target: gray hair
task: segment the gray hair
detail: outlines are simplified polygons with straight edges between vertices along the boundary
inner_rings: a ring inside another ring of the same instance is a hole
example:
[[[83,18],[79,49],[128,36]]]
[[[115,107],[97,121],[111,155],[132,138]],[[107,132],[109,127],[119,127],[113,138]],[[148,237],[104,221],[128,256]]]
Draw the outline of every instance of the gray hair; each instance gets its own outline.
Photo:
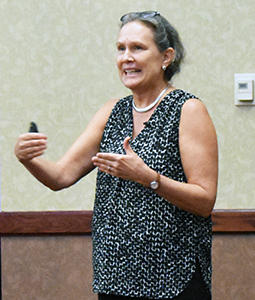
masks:
[[[164,76],[167,81],[170,81],[174,75],[180,72],[180,66],[184,58],[185,54],[185,50],[182,43],[178,33],[176,29],[162,16],[161,16],[159,12],[137,12],[131,13],[125,15],[120,18],[121,22],[120,29],[126,24],[137,20],[140,21],[153,30],[154,34],[154,41],[159,51],[162,53],[170,47],[172,47],[175,51],[175,58],[166,69],[164,72]]]

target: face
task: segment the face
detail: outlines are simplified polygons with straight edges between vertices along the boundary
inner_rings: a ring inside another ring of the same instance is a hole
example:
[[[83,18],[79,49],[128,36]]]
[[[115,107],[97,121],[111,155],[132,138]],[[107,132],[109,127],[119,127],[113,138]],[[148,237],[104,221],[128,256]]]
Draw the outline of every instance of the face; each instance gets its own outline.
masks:
[[[164,53],[160,53],[154,41],[154,33],[150,28],[139,21],[135,21],[127,23],[120,29],[117,45],[117,65],[119,72],[120,79],[126,87],[132,90],[141,89],[139,90],[152,88],[160,83],[164,83],[164,74],[162,68],[164,64]]]

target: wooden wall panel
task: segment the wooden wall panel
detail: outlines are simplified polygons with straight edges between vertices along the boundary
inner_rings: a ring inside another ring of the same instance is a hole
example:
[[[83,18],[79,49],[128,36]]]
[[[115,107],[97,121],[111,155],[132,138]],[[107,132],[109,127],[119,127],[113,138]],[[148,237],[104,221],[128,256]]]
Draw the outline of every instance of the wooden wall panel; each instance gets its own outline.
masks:
[[[9,236],[2,238],[2,276],[3,300],[41,300],[64,299],[94,300],[98,298],[93,294],[91,285],[92,281],[92,248],[90,236]],[[255,299],[255,287],[254,283],[255,277],[255,237],[253,234],[231,233],[232,234],[213,233],[213,240],[212,256],[213,266],[213,277],[212,284],[213,300],[232,300]]]
[[[92,211],[76,211],[72,212],[20,212],[0,213],[0,231],[2,246],[2,300],[30,300],[34,299],[39,300],[62,299],[97,300],[97,296],[92,293],[92,260],[91,225]],[[213,300],[255,299],[255,234],[255,211],[214,211],[212,215],[213,225],[213,246],[212,250],[213,268],[213,279],[212,284]]]
[[[2,300],[93,300],[97,300],[97,296],[92,291],[92,245],[90,236],[14,236],[2,238]]]
[[[213,270],[212,287],[213,300],[251,300],[255,299],[255,236],[252,234],[244,234],[240,233],[236,234],[233,233],[229,234],[214,233],[213,236],[212,259]]]

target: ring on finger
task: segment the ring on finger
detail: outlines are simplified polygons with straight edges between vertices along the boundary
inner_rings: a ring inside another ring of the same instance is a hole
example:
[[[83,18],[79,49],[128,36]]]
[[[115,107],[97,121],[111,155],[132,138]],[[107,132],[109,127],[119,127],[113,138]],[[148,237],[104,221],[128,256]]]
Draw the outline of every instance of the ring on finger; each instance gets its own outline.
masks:
[[[108,166],[108,171],[112,170],[111,169],[111,166]]]

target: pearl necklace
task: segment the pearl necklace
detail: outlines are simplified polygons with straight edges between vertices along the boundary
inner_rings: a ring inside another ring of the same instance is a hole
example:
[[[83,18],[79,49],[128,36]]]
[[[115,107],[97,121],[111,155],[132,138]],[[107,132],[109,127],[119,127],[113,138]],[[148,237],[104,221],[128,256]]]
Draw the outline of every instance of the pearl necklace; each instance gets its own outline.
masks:
[[[160,94],[151,104],[146,107],[142,108],[139,108],[135,105],[134,100],[133,98],[133,107],[136,112],[141,113],[146,112],[148,111],[156,105],[159,101],[161,97],[165,92],[168,88],[168,85]]]

